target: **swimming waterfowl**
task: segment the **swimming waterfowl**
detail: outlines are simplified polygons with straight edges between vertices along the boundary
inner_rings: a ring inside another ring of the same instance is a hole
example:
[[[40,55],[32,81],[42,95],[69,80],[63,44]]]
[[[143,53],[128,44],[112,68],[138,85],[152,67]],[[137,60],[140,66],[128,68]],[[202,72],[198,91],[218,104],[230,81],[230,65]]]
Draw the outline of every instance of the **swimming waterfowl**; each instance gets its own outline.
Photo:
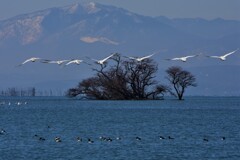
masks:
[[[111,142],[113,141],[109,136],[106,140],[106,141]]]
[[[82,142],[82,138],[78,137],[76,138],[78,142]]]
[[[207,138],[203,138],[203,141],[208,142],[209,140]]]
[[[106,139],[106,137],[100,136],[99,138],[101,141],[105,141]]]
[[[116,137],[116,140],[121,140],[121,137]]]
[[[135,139],[139,141],[141,140],[141,138],[137,136]]]
[[[88,139],[88,143],[94,143],[94,141],[89,138]]]
[[[5,134],[7,132],[3,129],[1,129],[0,134]]]
[[[55,142],[62,142],[60,138],[61,137],[55,137]]]
[[[41,141],[45,141],[46,139],[42,137],[39,137],[40,142]]]

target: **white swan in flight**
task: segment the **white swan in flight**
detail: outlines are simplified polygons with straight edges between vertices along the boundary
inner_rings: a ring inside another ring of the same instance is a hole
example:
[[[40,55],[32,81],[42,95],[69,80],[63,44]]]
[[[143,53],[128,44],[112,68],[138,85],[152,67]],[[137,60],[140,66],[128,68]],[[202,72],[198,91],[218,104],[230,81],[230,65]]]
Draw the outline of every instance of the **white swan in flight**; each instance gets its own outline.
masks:
[[[227,57],[228,56],[236,52],[236,51],[239,49],[235,50],[231,52],[224,54],[226,55],[218,56],[206,56],[210,58],[215,58],[219,59],[223,61],[225,61]]]
[[[174,60],[179,61],[186,62],[188,58],[191,58],[199,56],[200,55],[190,55],[188,56],[182,57],[178,57],[170,59],[165,59],[168,60]]]
[[[142,57],[132,57],[124,56],[130,59],[135,60],[139,62],[140,62],[151,57],[157,53],[155,53]]]
[[[59,60],[55,61],[49,60],[45,60],[41,63],[43,63],[56,64],[61,65],[66,62],[72,61],[70,60]]]
[[[79,59],[78,59],[74,59],[65,64],[66,66],[72,64],[77,64],[78,65],[84,61]]]
[[[94,61],[98,64],[103,65],[104,65],[104,64],[109,58],[113,57],[116,53],[114,53],[109,56],[105,58],[100,60],[92,59]]]
[[[37,57],[34,57],[30,58],[26,60],[22,63],[17,66],[21,66],[29,62],[35,62],[40,60],[42,59]]]

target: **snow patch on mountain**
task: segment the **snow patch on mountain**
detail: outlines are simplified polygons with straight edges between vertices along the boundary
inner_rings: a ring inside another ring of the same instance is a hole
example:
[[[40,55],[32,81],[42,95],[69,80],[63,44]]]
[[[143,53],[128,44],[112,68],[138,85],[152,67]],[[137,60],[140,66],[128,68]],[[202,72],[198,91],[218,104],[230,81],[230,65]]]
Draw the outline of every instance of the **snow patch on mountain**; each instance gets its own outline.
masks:
[[[88,13],[95,13],[101,10],[100,8],[97,8],[95,3],[93,2],[91,2],[87,4],[86,3],[85,8],[86,8]]]
[[[42,32],[42,30],[41,23],[44,18],[43,16],[38,16],[36,17],[29,17],[24,19],[20,19],[15,22],[2,30],[0,30],[0,41],[5,40],[9,38],[14,38],[14,36],[16,36],[20,37],[19,42],[24,45],[32,43],[36,41],[40,36]]]
[[[101,9],[97,7],[97,5],[93,2],[89,2],[91,3],[76,3],[70,6],[65,7],[62,9],[67,10],[68,13],[73,14],[77,12],[78,12],[78,11],[83,9],[86,13],[90,14],[95,13],[101,10]]]
[[[22,33],[26,35],[23,35],[22,40],[22,44],[27,44],[32,43],[37,40],[40,36],[42,32],[41,21],[42,23],[43,17],[39,16],[33,19],[28,19],[20,23],[21,24],[23,25],[21,26],[27,26],[23,28],[25,29],[21,31],[23,32]]]
[[[79,6],[79,4],[77,3],[73,5],[69,8],[68,9],[69,13],[73,14],[74,13],[76,12]]]
[[[119,45],[119,43],[115,41],[113,41],[105,37],[92,37],[86,36],[88,37],[81,37],[80,40],[86,43],[90,43],[101,42],[107,44],[115,45]]]

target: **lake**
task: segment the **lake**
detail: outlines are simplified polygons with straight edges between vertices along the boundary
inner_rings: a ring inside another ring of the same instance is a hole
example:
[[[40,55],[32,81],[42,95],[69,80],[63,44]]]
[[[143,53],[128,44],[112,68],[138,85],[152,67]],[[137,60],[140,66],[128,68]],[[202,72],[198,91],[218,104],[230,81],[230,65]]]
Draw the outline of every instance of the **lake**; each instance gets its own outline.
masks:
[[[153,101],[93,101],[70,99],[58,97],[10,98],[6,97],[0,97],[0,159],[7,160],[21,159],[28,160],[39,159],[48,160],[54,159],[63,160],[104,160],[102,159],[137,160],[141,159],[148,160],[173,160],[186,159],[190,160],[197,159],[220,160],[240,160],[240,97],[185,97],[185,101],[180,101],[172,99]],[[59,137],[62,142],[56,142],[54,137]]]

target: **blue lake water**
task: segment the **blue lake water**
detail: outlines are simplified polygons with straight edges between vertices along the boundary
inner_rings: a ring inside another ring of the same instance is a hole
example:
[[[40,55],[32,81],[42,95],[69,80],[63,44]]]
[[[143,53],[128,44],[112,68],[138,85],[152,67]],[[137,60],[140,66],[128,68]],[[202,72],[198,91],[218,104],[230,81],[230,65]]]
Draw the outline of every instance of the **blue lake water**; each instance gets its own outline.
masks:
[[[0,134],[0,159],[7,160],[21,159],[28,160],[39,159],[49,160],[53,159],[64,160],[80,159],[87,160],[115,159],[124,160],[137,160],[141,159],[158,160],[200,159],[217,160],[240,160],[240,97],[188,97],[183,101],[179,101],[170,99],[161,101],[84,101],[62,98],[39,98],[0,98],[0,102],[6,102],[0,106],[0,129],[7,131]],[[113,141],[100,140],[99,136],[108,137]],[[55,142],[55,137],[60,137],[62,141],[59,143]],[[83,142],[78,142],[76,137],[81,137]],[[89,138],[95,143],[87,143]],[[39,137],[43,137],[45,141],[39,140]],[[14,104],[21,101],[22,105]],[[160,139],[159,136],[163,136],[166,139]],[[136,137],[142,138],[138,141]],[[175,139],[169,139],[168,136],[169,136]],[[121,140],[116,140],[118,136]],[[7,104],[11,101],[11,105]],[[225,136],[225,140],[221,139]]]

